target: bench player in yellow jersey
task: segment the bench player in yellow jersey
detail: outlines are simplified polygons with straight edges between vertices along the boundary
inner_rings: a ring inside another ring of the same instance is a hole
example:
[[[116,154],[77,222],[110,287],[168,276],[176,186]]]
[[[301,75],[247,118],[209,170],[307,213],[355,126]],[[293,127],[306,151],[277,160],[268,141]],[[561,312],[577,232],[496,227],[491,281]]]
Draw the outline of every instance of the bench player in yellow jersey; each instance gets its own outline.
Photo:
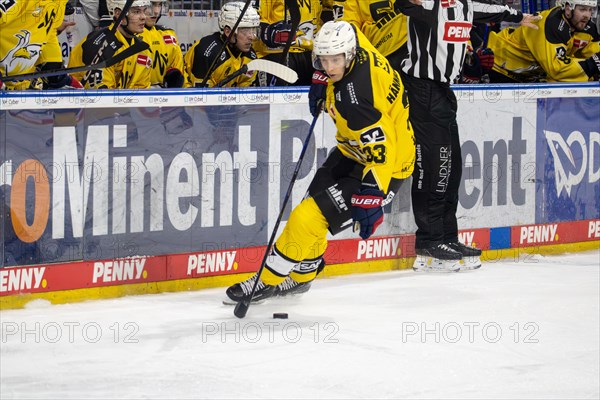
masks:
[[[110,67],[76,75],[82,82],[86,88],[131,89],[149,88],[151,83],[152,61],[152,55],[150,50],[145,50],[130,57]],[[117,54],[133,44],[135,40],[147,40],[143,36],[146,20],[152,13],[151,0],[134,0],[127,14],[122,20],[113,37],[108,38],[110,45],[103,49],[103,58]],[[96,55],[105,38],[110,36],[112,24],[108,27],[91,33],[73,48],[69,62],[69,67],[76,67],[90,64]],[[127,0],[107,0],[109,14],[113,21],[117,20]]]
[[[401,62],[408,54],[406,43],[407,41],[407,26],[406,16],[398,10],[394,9],[394,1],[368,0],[336,0],[333,7],[334,17],[337,20],[341,20],[348,21],[361,31],[380,53],[386,57],[394,69],[400,71],[400,66]]]
[[[19,81],[2,83],[2,76],[19,75],[39,71],[55,70],[63,68],[62,52],[57,37],[57,29],[63,22],[66,8],[67,0],[39,0],[35,1],[19,0],[2,0],[0,5],[0,87],[9,90],[39,89],[44,88],[50,89],[71,88],[81,88],[80,84],[68,74],[63,74],[43,79],[43,87],[42,82],[32,81]]]
[[[249,62],[258,58],[252,43],[257,39],[259,23],[259,17],[257,11],[251,6],[246,9],[235,32],[231,32],[243,10],[245,3],[240,1],[236,1],[224,4],[220,11],[218,22],[220,31],[204,37],[198,41],[189,49],[184,58],[185,68],[189,86],[193,87],[203,85],[210,87],[216,86],[220,82]],[[252,85],[256,77],[256,71],[248,71],[230,82],[225,86],[232,87],[244,87]],[[212,64],[216,59],[216,64],[210,76],[206,77]],[[221,53],[222,45],[228,37],[228,42]]]
[[[311,59],[312,41],[322,23],[321,16],[323,8],[321,0],[307,0],[298,2],[300,17],[298,28],[296,32],[291,32],[292,26],[290,18],[290,11],[286,9],[284,0],[259,0],[260,27],[260,40],[254,45],[259,57],[285,64],[298,73],[298,79],[293,85],[310,85],[313,71]],[[259,73],[260,86],[279,86],[288,84],[268,74]],[[289,35],[293,36],[292,43],[286,60],[281,59]],[[332,2],[324,1],[325,6]]]
[[[392,68],[387,60],[370,44],[362,33],[345,21],[324,23],[314,40],[313,55],[314,67],[328,75],[325,109],[335,122],[337,146],[318,170],[310,185],[305,199],[293,209],[283,231],[277,240],[262,272],[253,300],[307,291],[319,268],[323,266],[323,255],[327,246],[326,233],[334,235],[352,226],[362,239],[367,240],[383,221],[383,206],[390,202],[401,186],[413,172],[415,156],[414,134],[408,119],[408,105],[399,73]],[[225,291],[230,299],[237,302],[247,299],[257,278],[256,274],[245,281],[232,286]]]
[[[505,29],[497,33],[491,31],[488,44],[495,54],[494,66],[490,76],[491,82],[533,82],[540,81],[571,82],[597,80],[600,75],[600,38],[596,24],[591,20],[597,13],[597,0],[567,0],[558,3],[563,5],[541,12],[542,20],[537,22],[538,30],[521,27]]]
[[[151,77],[151,87],[179,88],[184,86],[185,80],[183,73],[184,69],[183,56],[177,36],[174,30],[161,25],[157,24],[160,17],[168,12],[168,0],[161,0],[157,1],[151,1],[152,15],[146,18],[144,37],[149,44],[153,57],[153,61]]]

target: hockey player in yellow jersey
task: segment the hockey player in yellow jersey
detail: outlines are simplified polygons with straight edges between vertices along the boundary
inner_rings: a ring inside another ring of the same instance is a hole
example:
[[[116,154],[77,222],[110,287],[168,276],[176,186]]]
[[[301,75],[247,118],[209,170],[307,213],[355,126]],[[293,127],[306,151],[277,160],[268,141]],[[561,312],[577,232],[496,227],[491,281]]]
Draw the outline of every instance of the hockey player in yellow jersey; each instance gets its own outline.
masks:
[[[488,46],[494,51],[495,57],[493,70],[490,74],[491,82],[525,82],[548,81],[573,82],[597,79],[600,74],[600,38],[596,27],[591,19],[597,12],[597,0],[566,0],[563,5],[541,12],[542,20],[537,23],[539,30],[524,27],[504,29],[498,33],[490,32]]]
[[[17,75],[35,72],[36,68],[42,71],[59,69],[63,67],[62,53],[57,37],[57,29],[62,23],[64,19],[67,0],[39,0],[35,1],[17,0],[0,1],[0,81],[2,76]],[[54,89],[65,87],[82,87],[75,83],[69,75],[65,74],[44,79],[44,87]],[[29,89],[31,85],[36,85],[35,81],[5,82],[6,90],[20,90]],[[42,88],[40,84],[30,88]]]
[[[413,171],[415,156],[414,135],[408,119],[408,106],[400,76],[383,56],[373,48],[362,34],[346,21],[326,22],[314,38],[313,57],[315,69],[323,70],[329,76],[325,109],[334,121],[337,129],[336,138],[338,144],[315,174],[304,200],[293,209],[283,231],[277,240],[262,272],[253,300],[307,291],[323,262],[322,257],[327,246],[326,233],[334,235],[352,226],[363,240],[369,239],[383,220],[383,206],[389,203]],[[247,299],[257,278],[256,274],[250,278],[227,289],[227,296],[237,302]]]
[[[290,18],[290,12],[286,8],[284,0],[259,0],[259,12],[261,25],[260,40],[255,44],[255,48],[260,58],[264,58],[272,61],[284,63],[298,73],[298,79],[294,85],[310,85],[313,71],[311,60],[312,43],[314,36],[322,24],[321,15],[323,7],[320,0],[313,0],[299,1],[300,21],[296,32],[291,32],[292,25]],[[259,73],[260,86],[275,86],[286,85],[288,84],[270,75]],[[287,60],[281,60],[282,54],[289,35],[294,35]]]
[[[153,61],[151,77],[151,86],[156,87],[174,87],[179,88],[184,86],[185,81],[184,74],[183,55],[175,31],[158,24],[157,23],[161,16],[168,13],[168,0],[161,0],[159,1],[151,1],[153,10],[152,15],[146,18],[146,29],[144,33],[145,40],[150,44],[153,57]]]
[[[333,7],[334,17],[337,20],[341,20],[348,21],[361,31],[380,53],[386,57],[394,69],[400,71],[400,66],[401,62],[408,54],[406,45],[407,39],[407,31],[406,16],[399,11],[394,9],[394,1],[366,0],[336,0]]]
[[[109,57],[122,51],[128,47],[133,45],[135,41],[148,39],[141,36],[144,32],[146,19],[153,14],[150,0],[134,0],[128,12],[115,32],[114,37],[110,37],[110,30],[113,26],[112,23],[109,27],[91,33],[74,47],[69,60],[69,67],[76,67],[84,65],[89,65],[97,54],[106,37],[110,39],[110,45],[103,49],[103,57]],[[86,88],[131,89],[149,88],[151,83],[152,63],[152,55],[150,50],[145,50],[130,57],[110,67],[81,73],[77,76],[82,82]],[[107,4],[110,16],[115,20],[118,18],[127,0],[108,0]]]
[[[205,37],[198,41],[189,49],[184,58],[185,68],[189,86],[194,87],[204,85],[210,87],[216,86],[220,82],[249,62],[258,58],[252,46],[258,35],[259,21],[259,16],[254,8],[248,7],[240,21],[235,33],[231,31],[243,10],[245,3],[240,1],[236,1],[224,4],[220,11],[218,22],[221,31]],[[226,86],[233,87],[243,87],[252,85],[256,77],[256,71],[249,71],[243,74],[229,82]],[[216,59],[216,65],[205,83],[204,81],[211,66]],[[219,53],[227,36],[229,41],[221,53]]]

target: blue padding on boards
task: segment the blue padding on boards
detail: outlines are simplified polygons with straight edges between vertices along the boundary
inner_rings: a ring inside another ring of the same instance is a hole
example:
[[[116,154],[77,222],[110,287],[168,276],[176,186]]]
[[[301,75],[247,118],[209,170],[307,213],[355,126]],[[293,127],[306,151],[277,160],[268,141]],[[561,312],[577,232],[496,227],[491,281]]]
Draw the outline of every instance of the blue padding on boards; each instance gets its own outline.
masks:
[[[492,250],[497,249],[501,249],[510,248],[510,243],[511,227],[500,227],[498,228],[490,228],[490,249]]]

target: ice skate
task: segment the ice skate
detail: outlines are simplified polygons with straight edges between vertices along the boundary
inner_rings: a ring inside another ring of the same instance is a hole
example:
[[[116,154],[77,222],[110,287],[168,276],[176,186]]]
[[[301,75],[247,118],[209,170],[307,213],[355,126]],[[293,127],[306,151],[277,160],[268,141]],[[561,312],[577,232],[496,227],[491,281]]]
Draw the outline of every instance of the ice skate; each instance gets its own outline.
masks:
[[[239,302],[246,298],[250,295],[256,279],[258,275],[254,274],[251,278],[231,286],[226,291],[227,296],[234,302]],[[274,294],[275,286],[265,285],[262,280],[259,280],[256,290],[252,299],[252,302],[257,302],[269,298]]]
[[[438,245],[423,249],[416,249],[417,256],[413,265],[413,270],[420,272],[437,272],[441,273],[454,272],[458,272],[461,267],[462,254],[445,244],[440,244]]]
[[[474,247],[468,246],[462,243],[458,242],[454,242],[447,245],[454,250],[462,254],[462,260],[460,266],[461,271],[468,270],[472,270],[477,269],[481,267],[481,262],[480,257],[483,252],[479,249]]]
[[[306,282],[296,282],[295,280],[288,276],[283,282],[276,286],[274,292],[273,296],[283,297],[297,295],[305,293],[309,290],[314,279]]]

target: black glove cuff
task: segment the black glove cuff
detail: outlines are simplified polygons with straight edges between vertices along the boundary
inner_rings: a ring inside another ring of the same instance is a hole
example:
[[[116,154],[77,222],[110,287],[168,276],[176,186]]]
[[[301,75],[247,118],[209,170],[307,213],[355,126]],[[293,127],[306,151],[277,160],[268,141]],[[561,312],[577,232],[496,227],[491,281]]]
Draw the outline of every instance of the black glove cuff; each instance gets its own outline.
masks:
[[[600,74],[600,54],[596,53],[590,57],[585,60],[580,62],[580,64],[585,72],[589,76],[587,77],[592,77]]]

